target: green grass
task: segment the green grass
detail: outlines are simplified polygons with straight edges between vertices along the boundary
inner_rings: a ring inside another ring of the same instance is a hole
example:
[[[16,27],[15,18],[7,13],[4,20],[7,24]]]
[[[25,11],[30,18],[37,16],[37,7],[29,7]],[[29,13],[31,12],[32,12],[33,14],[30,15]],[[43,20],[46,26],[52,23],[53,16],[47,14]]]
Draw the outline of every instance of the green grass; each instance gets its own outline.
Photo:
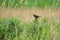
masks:
[[[28,23],[21,21],[21,19],[17,18],[19,19],[14,18],[10,17],[12,18],[5,18],[7,19],[1,18],[0,19],[0,40],[6,40],[4,39],[11,40],[60,40],[60,21],[56,22],[58,21],[51,19],[50,20],[46,18],[41,19],[36,21],[37,20],[35,20],[28,24]],[[4,36],[4,37],[1,36],[5,35]]]
[[[22,0],[24,1],[18,0],[0,0],[0,6],[2,6],[2,5],[6,7],[15,8],[22,8],[20,7],[25,8],[30,8],[35,7],[42,8],[49,7],[56,8],[60,8],[60,0]]]

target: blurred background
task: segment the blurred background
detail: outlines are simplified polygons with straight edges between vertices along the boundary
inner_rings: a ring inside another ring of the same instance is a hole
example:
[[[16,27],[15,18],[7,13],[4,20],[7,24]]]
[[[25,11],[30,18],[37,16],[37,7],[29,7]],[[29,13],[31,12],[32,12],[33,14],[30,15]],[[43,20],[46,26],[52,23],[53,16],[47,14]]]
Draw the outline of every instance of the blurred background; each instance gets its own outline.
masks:
[[[0,40],[60,40],[60,0],[0,0]],[[35,16],[34,18],[33,14],[37,16],[41,16],[39,18],[35,19]]]

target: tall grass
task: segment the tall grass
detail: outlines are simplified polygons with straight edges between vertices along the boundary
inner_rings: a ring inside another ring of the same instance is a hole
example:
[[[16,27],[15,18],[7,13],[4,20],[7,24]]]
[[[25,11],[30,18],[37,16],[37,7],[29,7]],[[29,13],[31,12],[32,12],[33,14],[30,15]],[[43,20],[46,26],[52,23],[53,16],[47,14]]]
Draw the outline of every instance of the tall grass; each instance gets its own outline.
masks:
[[[21,7],[28,8],[36,7],[40,8],[51,7],[56,8],[60,8],[60,0],[0,0],[0,6],[8,7],[9,9],[9,7],[12,8],[23,8]]]
[[[35,20],[32,22],[28,24],[28,23],[21,21],[21,19],[12,18],[8,18],[4,19],[5,18],[0,18],[0,40],[60,40],[60,33],[59,35],[60,31],[60,22],[55,21],[57,20],[51,20],[53,19],[50,20],[46,18],[44,18],[38,21],[37,19],[37,21]]]

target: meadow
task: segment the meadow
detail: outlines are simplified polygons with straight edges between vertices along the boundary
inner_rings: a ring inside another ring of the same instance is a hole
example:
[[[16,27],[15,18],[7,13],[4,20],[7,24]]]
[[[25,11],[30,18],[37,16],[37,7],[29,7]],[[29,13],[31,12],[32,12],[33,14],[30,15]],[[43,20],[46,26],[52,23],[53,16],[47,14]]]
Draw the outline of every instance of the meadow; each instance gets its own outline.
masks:
[[[0,6],[2,6],[10,8],[34,8],[32,7],[44,8],[48,7],[53,8],[60,8],[60,0],[0,0]]]
[[[5,18],[0,18],[0,40],[60,40],[60,21],[57,21],[53,19],[43,18],[39,20],[37,19],[38,20],[34,20],[30,23],[25,22],[18,18],[17,19],[12,17],[8,18],[3,19]]]
[[[0,0],[0,40],[60,40],[60,22],[59,18],[60,19],[59,15],[60,13],[60,9],[59,11],[58,9],[56,13],[56,9],[55,10],[55,11],[51,9],[52,10],[43,10],[45,9],[42,10],[41,8],[57,8],[59,9],[60,7],[60,0]],[[23,19],[24,20],[25,19],[30,19],[28,18],[32,19],[31,15],[33,15],[30,13],[41,13],[43,16],[42,17],[44,16],[45,18],[35,19],[30,22],[21,21],[23,20],[20,18],[20,17],[17,16],[24,16],[25,17],[26,16],[26,18]],[[31,10],[28,11],[24,11],[26,10],[28,10],[23,8],[25,8],[33,8],[35,9],[30,11]],[[48,16],[50,15],[47,15],[48,13],[50,14],[51,18],[49,18]],[[20,9],[15,9],[17,8],[22,8],[24,9],[25,10]],[[47,19],[44,15],[45,15],[48,17],[48,18]],[[11,16],[15,15],[15,17],[11,17]],[[57,19],[58,17],[58,20],[53,19],[56,18]],[[3,18],[6,16],[8,18]],[[37,11],[35,8],[38,8]],[[25,14],[23,15],[19,15],[21,14]],[[41,10],[40,12],[39,7]],[[17,17],[19,18],[14,18]],[[47,13],[45,14],[43,13]],[[28,15],[24,15],[26,14]],[[10,15],[10,18],[9,16]]]

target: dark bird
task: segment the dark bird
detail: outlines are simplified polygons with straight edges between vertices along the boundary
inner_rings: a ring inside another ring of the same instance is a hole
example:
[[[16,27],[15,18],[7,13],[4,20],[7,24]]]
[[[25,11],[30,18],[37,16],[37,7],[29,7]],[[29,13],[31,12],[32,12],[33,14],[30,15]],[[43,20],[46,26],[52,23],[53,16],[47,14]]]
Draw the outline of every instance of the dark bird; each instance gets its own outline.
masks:
[[[40,18],[40,16],[33,14],[33,15],[35,18],[36,20],[39,16]]]

